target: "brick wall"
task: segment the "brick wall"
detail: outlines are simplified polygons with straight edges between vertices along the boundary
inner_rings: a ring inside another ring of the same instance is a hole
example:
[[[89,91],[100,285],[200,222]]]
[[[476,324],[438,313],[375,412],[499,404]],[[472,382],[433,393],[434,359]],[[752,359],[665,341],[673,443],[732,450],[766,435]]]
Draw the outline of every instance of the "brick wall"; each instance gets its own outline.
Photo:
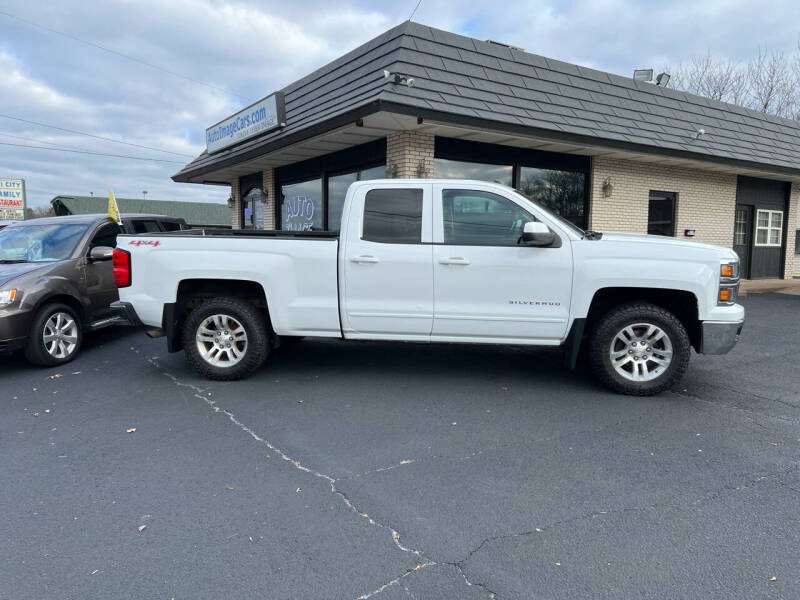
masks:
[[[263,185],[262,189],[266,191],[267,195],[267,200],[264,205],[263,228],[266,230],[273,230],[276,228],[275,221],[275,215],[276,195],[277,191],[274,184],[274,169],[263,170]]]
[[[403,131],[387,135],[387,154],[386,158],[387,170],[387,176],[399,178],[432,178],[434,174],[434,135],[425,133],[412,131]]]
[[[800,276],[800,257],[794,253],[795,247],[795,240],[797,228],[800,228],[800,183],[794,181],[791,188],[789,209],[785,219],[787,230],[787,249],[785,266],[784,271],[784,279],[790,279],[794,276]]]
[[[677,192],[676,221],[676,237],[682,238],[685,229],[696,229],[694,240],[728,246],[732,246],[737,176],[691,169],[662,166],[657,164],[623,160],[616,160],[599,157],[593,160],[590,225],[594,229],[647,233],[647,227],[650,190]],[[612,197],[603,197],[602,189],[603,183],[610,176],[613,187]]]
[[[238,178],[231,183],[231,195],[234,200],[234,204],[231,215],[232,217],[232,227],[235,229],[241,229],[242,225],[241,220],[241,200],[239,190],[239,181]]]

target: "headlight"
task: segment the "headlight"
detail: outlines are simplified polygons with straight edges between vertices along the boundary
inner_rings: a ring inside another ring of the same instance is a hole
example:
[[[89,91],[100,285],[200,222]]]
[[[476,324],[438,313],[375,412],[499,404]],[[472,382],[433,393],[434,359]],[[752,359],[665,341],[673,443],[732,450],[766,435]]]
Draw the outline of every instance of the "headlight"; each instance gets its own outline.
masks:
[[[16,289],[6,290],[0,291],[0,306],[11,304],[16,298],[18,294]]]
[[[731,305],[735,304],[738,297],[739,283],[739,261],[735,259],[725,259],[720,262],[719,283],[717,302],[718,305]]]

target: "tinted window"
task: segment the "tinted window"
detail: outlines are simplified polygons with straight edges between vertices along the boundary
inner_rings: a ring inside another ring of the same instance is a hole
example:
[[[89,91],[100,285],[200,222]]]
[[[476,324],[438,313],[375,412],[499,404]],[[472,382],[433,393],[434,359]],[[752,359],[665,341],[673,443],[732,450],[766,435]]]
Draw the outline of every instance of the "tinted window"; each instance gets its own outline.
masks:
[[[348,188],[352,182],[385,178],[386,176],[386,169],[385,165],[380,165],[375,167],[354,171],[352,172],[329,176],[328,181],[328,229],[332,231],[339,231],[340,227],[342,214],[346,193]]]
[[[365,198],[363,232],[362,239],[370,241],[388,243],[421,243],[421,235],[423,200],[423,189],[378,189],[369,191]]]
[[[458,179],[468,179],[499,183],[510,187],[512,185],[513,173],[513,167],[510,165],[499,165],[460,161],[437,158],[434,161],[434,169],[437,178]]]
[[[668,236],[675,236],[675,215],[676,193],[670,192],[650,191],[649,196],[648,225],[648,234]]]
[[[138,234],[147,233],[151,233],[160,232],[161,230],[157,222],[150,220],[135,220],[131,222],[133,231]]]
[[[293,231],[323,230],[322,193],[322,180],[318,178],[304,182],[284,185],[280,187],[281,200],[281,229]]]
[[[493,193],[470,190],[444,190],[442,196],[444,231],[444,243],[456,245],[489,245],[502,246],[517,245],[525,223],[536,220],[532,215],[507,198]]]
[[[115,222],[102,227],[94,236],[91,243],[91,248],[97,247],[99,246],[116,247],[116,243],[117,235],[121,232],[119,227]]]
[[[161,221],[161,225],[165,231],[177,231],[181,229],[181,224],[177,222],[167,221]]]
[[[520,191],[536,203],[580,227],[585,226],[585,174],[580,172],[561,171],[526,167],[520,167]]]

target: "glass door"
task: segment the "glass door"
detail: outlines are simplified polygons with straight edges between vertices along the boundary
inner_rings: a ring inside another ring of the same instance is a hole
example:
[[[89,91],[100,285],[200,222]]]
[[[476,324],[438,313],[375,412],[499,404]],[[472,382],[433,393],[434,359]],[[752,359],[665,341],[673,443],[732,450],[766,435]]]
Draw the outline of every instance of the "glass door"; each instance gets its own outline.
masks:
[[[263,194],[261,190],[257,188],[252,188],[242,199],[244,217],[243,222],[243,229],[263,229],[264,223],[264,205],[262,200]]]

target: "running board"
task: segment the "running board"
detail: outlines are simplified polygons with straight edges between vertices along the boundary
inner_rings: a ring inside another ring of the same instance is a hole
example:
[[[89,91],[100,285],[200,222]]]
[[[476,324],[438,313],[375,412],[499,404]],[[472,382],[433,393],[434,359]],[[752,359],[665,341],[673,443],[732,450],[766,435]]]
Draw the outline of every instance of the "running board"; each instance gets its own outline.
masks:
[[[117,315],[116,316],[105,318],[94,322],[89,324],[88,329],[91,331],[95,331],[109,326],[118,325],[124,325],[129,323],[123,316]]]

